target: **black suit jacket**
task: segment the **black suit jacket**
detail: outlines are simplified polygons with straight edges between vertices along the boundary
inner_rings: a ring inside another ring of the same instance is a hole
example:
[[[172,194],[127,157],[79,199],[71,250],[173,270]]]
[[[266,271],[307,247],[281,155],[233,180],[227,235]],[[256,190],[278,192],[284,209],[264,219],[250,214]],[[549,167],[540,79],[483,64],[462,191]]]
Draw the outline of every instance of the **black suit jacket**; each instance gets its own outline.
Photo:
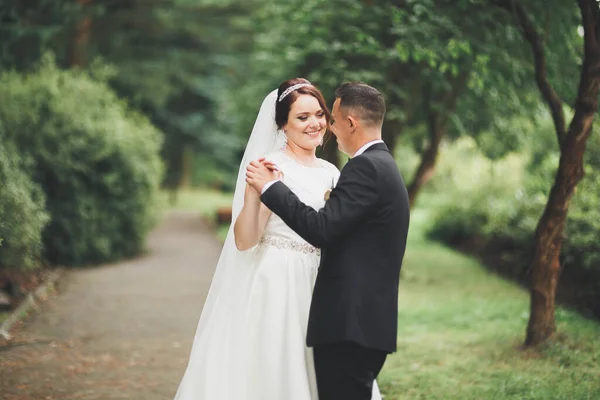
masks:
[[[394,160],[384,143],[371,145],[363,154],[349,160],[341,172],[339,180],[323,209],[317,211],[301,202],[281,181],[274,184],[260,197],[264,204],[283,219],[288,226],[313,245],[322,249],[320,265],[311,303],[307,337],[307,346],[312,346],[343,341],[351,341],[366,347],[391,352],[396,351],[398,287],[400,270],[405,250],[409,221],[409,208],[406,188]]]

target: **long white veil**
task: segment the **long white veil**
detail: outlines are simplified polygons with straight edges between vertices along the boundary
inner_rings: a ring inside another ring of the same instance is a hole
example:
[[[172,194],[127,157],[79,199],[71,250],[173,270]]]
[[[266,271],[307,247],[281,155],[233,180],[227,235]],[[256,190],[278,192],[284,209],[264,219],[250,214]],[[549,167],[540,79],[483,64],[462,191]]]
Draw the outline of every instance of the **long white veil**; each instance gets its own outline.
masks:
[[[226,373],[234,383],[229,387],[221,387],[219,396],[223,398],[243,398],[235,396],[235,391],[244,391],[245,383],[239,381],[246,375],[241,371],[237,371],[236,367],[244,365],[245,349],[240,338],[245,335],[245,325],[251,280],[251,273],[246,266],[253,261],[254,249],[242,252],[237,250],[234,239],[233,225],[242,208],[244,200],[246,166],[252,161],[281,147],[284,136],[279,133],[275,123],[275,108],[277,97],[277,90],[273,90],[263,101],[240,164],[232,206],[232,220],[199,321],[187,369],[176,396],[176,400],[207,398],[211,393],[206,391],[221,374]]]

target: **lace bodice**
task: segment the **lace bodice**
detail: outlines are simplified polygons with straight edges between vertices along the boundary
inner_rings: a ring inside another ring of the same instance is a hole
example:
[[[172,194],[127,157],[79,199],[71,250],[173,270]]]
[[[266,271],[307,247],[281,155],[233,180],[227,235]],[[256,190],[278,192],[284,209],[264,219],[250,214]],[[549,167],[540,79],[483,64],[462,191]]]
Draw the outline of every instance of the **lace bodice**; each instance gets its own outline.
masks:
[[[308,167],[301,164],[280,150],[266,155],[267,159],[277,164],[284,176],[282,180],[299,198],[302,202],[316,210],[322,208],[325,204],[324,196],[326,191],[332,189],[336,184],[340,174],[339,170],[332,164],[324,160],[319,159],[320,166],[312,167]],[[264,236],[280,237],[303,243],[307,243],[301,237],[287,226],[280,217],[273,213],[270,217],[265,228]]]

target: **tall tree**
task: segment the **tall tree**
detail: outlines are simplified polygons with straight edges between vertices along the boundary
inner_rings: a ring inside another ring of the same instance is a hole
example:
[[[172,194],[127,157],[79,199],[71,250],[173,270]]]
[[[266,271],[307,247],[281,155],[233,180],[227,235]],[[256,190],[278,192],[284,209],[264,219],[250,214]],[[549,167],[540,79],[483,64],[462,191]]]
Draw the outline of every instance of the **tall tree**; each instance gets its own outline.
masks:
[[[407,129],[421,133],[413,140],[413,145],[420,155],[420,161],[408,186],[410,202],[413,206],[421,190],[434,175],[437,159],[442,141],[462,135],[469,135],[479,140],[485,132],[494,129],[498,134],[495,156],[514,148],[514,135],[505,129],[499,130],[499,120],[507,116],[527,113],[538,105],[528,96],[523,96],[531,87],[525,78],[531,67],[523,60],[528,56],[524,47],[515,36],[515,28],[506,23],[507,18],[494,7],[479,1],[450,1],[410,0],[399,3],[395,10],[392,29],[396,35],[394,48],[399,52],[404,66],[413,65],[410,84],[418,86],[416,90],[412,90],[407,103],[418,104],[408,121]]]
[[[432,98],[433,93],[426,91],[424,106],[427,117],[427,128],[428,138],[426,147],[421,155],[421,159],[414,176],[411,182],[408,186],[409,203],[412,209],[415,203],[416,198],[421,189],[432,177],[441,142],[447,132],[451,117],[455,110],[461,92],[465,87],[470,74],[469,68],[464,68],[457,76],[448,78],[450,82],[450,89],[439,99]]]
[[[541,94],[549,108],[553,119],[560,151],[560,161],[544,212],[537,225],[535,233],[535,251],[532,266],[531,298],[530,317],[527,328],[526,345],[538,345],[548,340],[556,332],[555,315],[555,300],[560,271],[560,254],[569,206],[577,185],[584,175],[583,163],[586,144],[591,132],[600,89],[600,9],[597,0],[577,0],[583,34],[583,61],[581,67],[577,96],[573,108],[575,112],[567,129],[563,110],[564,104],[549,80],[547,74],[547,66],[544,41],[529,12],[521,2],[505,0],[497,0],[496,4],[510,12],[521,30],[524,39],[530,44],[535,64],[535,78]],[[569,35],[576,36],[577,24],[570,24]],[[570,17],[567,9],[560,17]],[[558,12],[560,8],[553,8],[550,10]],[[577,63],[577,59],[573,59],[571,63]]]

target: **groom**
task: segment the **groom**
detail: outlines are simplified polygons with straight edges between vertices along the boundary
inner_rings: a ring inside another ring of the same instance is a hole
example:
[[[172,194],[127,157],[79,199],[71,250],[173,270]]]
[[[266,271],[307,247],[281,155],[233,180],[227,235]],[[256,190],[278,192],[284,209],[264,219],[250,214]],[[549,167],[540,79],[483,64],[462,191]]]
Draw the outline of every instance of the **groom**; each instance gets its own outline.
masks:
[[[320,400],[370,400],[373,382],[384,364],[387,354],[396,351],[398,286],[400,270],[405,250],[409,219],[409,208],[406,188],[394,160],[387,147],[381,139],[381,130],[386,109],[382,94],[374,88],[362,83],[347,83],[336,89],[330,129],[337,138],[340,150],[350,157],[324,208],[318,211],[306,205],[264,165],[257,161],[251,163],[247,171],[247,182],[260,193],[262,202],[308,242],[323,250],[312,300],[308,326],[307,345],[314,348],[315,369]]]

